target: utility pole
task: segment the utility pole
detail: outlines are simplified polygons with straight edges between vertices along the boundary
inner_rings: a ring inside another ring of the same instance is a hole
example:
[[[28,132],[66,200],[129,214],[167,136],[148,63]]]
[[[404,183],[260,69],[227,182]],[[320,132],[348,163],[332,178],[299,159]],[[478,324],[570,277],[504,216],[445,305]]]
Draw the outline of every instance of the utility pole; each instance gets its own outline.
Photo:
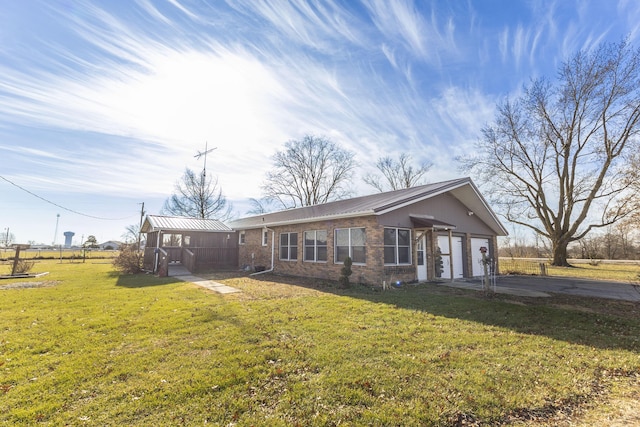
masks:
[[[207,154],[218,148],[216,147],[215,147],[211,149],[207,149],[208,147],[208,142],[206,142],[205,145],[205,151],[202,152],[198,151],[196,155],[193,157],[199,160],[201,158],[200,157],[204,156],[204,158],[203,177],[206,177],[206,162]]]
[[[58,213],[56,216],[56,224],[52,246],[55,246],[56,242],[58,229],[59,221],[60,214]]]

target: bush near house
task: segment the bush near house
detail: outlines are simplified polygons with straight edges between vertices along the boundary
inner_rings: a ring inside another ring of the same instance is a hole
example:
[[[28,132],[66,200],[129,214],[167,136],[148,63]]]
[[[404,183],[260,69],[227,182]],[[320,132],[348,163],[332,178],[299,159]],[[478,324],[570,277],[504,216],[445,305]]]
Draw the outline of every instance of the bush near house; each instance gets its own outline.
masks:
[[[128,245],[122,245],[119,253],[113,261],[113,265],[120,271],[125,274],[136,274],[143,271],[143,252],[137,248],[137,244],[132,244]]]

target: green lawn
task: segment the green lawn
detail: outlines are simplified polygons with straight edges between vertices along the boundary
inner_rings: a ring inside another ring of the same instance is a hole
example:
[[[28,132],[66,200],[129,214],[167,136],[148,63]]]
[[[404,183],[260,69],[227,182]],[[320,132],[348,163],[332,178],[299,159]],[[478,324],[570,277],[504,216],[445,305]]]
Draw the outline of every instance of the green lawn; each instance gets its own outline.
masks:
[[[121,276],[108,264],[38,263],[34,270],[52,272],[36,280],[46,286],[15,288],[17,280],[0,281],[0,425],[240,425],[408,425],[459,425],[464,420],[492,426],[516,419],[525,424],[581,409],[594,409],[636,386],[640,375],[640,306],[629,303],[594,304],[591,300],[529,299],[503,296],[485,300],[475,293],[428,285],[380,292],[361,287],[340,291],[330,283],[275,278],[215,276],[243,292],[222,296],[171,278],[161,279],[151,276]]]

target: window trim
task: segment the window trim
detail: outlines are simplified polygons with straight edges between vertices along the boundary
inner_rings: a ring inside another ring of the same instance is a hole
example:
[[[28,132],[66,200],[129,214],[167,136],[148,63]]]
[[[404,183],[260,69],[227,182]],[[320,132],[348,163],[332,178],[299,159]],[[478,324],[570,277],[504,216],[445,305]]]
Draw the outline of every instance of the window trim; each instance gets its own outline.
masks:
[[[239,232],[239,239],[238,241],[239,245],[244,245],[246,241],[245,231],[244,230]]]
[[[328,234],[327,230],[317,229],[312,230],[307,230],[303,232],[303,262],[325,263],[328,262]],[[325,232],[325,245],[318,245],[317,232]],[[319,246],[320,248],[324,247],[326,251],[326,259],[322,260],[318,260],[318,250]],[[308,246],[309,248],[313,247],[314,253],[314,259],[312,260],[307,259],[307,250]],[[307,239],[306,237],[307,233],[313,233],[313,246],[306,244]]]
[[[334,231],[334,264],[344,264],[344,262],[336,259],[336,256],[338,252],[338,243],[337,232],[344,230],[348,230],[349,241],[348,246],[348,256],[351,258],[353,265],[366,265],[367,261],[367,252],[366,231],[366,227],[346,227],[344,228],[336,228]],[[353,260],[352,230],[363,230],[364,234],[364,245],[362,246],[364,249],[364,262],[357,262]]]
[[[413,265],[412,249],[412,241],[411,230],[410,228],[396,227],[383,227],[383,262],[385,266],[400,266]],[[384,241],[384,231],[388,229],[395,230],[395,245],[387,245]],[[394,251],[395,263],[387,263],[384,257],[384,253],[386,248],[394,247]],[[399,231],[401,230],[409,232],[409,245],[399,245]],[[408,248],[408,256],[409,260],[405,263],[400,263],[399,249],[402,248]]]
[[[279,235],[279,261],[292,261],[297,262],[298,258],[298,232],[281,232]],[[287,234],[287,258],[282,258],[282,247],[283,249],[282,240],[282,236]],[[296,258],[291,258],[291,248],[296,247]],[[292,245],[291,238],[292,233],[293,234],[297,235],[294,241],[295,245]]]

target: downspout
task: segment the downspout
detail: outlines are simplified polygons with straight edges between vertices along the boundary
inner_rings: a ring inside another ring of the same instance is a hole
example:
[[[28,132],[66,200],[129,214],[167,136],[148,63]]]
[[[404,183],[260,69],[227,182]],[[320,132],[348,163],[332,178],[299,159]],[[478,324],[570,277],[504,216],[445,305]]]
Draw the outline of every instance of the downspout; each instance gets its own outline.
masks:
[[[271,268],[263,271],[257,272],[250,274],[250,276],[253,276],[270,272],[274,271],[275,244],[275,231],[266,227],[264,227],[265,230],[273,232],[272,233],[272,237],[271,258]]]
[[[154,251],[155,253],[155,257],[153,273],[156,273],[158,269],[159,254],[160,242],[160,236],[161,230],[159,229],[158,228],[157,243],[156,247]]]
[[[453,256],[452,235],[452,230],[450,229],[448,230],[449,250],[449,258],[451,282],[455,281],[454,273],[454,269],[453,260],[454,262]]]

